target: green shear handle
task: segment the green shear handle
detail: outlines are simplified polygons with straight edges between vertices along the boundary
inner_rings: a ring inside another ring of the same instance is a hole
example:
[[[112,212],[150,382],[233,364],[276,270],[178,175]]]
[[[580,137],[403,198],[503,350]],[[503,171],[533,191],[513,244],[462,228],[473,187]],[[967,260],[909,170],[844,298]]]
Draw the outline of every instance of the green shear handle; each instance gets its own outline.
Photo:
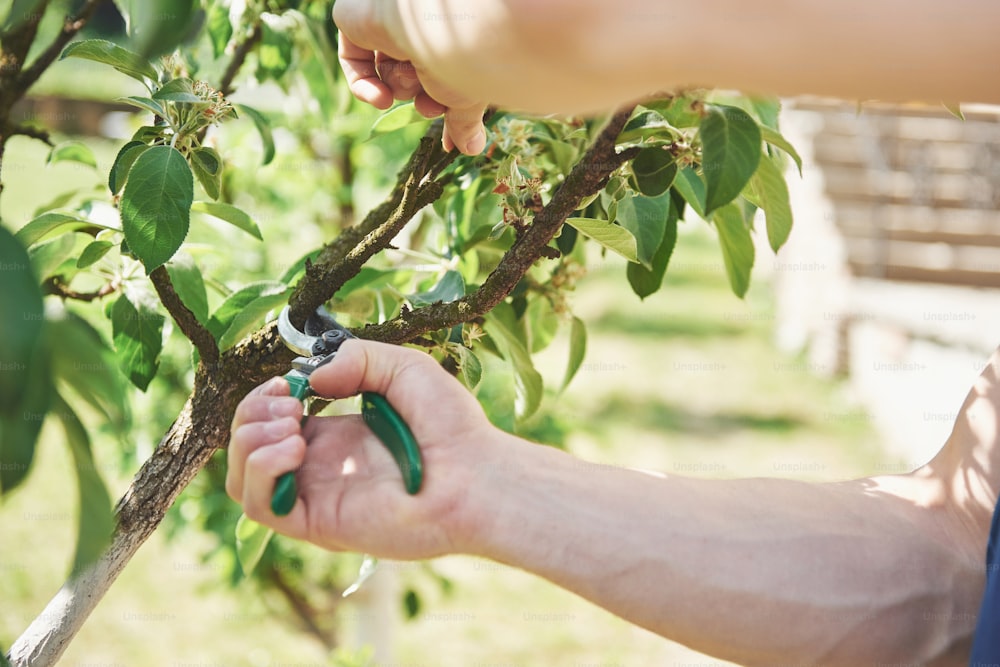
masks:
[[[362,395],[362,416],[364,421],[392,455],[402,475],[406,491],[412,495],[418,493],[422,485],[423,475],[422,457],[416,440],[409,427],[400,415],[382,395],[365,391]],[[285,516],[293,510],[298,494],[295,472],[291,471],[281,475],[276,482],[271,501],[272,512],[278,516]],[[319,364],[296,364],[296,368],[284,376],[290,386],[290,395],[304,402],[303,427],[308,419],[308,401],[313,395],[309,382],[310,369]],[[286,343],[294,350],[304,352],[307,336],[290,327],[285,308],[279,319],[279,330]],[[322,313],[326,323],[338,327],[326,313]]]

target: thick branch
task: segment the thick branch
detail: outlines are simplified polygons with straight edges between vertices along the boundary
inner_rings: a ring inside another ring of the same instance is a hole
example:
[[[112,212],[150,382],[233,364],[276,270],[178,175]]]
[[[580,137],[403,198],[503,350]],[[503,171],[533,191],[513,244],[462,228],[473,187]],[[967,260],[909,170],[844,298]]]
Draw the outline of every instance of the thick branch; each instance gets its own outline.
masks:
[[[325,246],[316,260],[309,266],[290,299],[290,320],[300,327],[310,313],[333,296],[340,287],[356,274],[371,257],[387,247],[403,227],[426,205],[441,196],[441,186],[430,178],[441,170],[457,156],[457,152],[445,153],[441,147],[442,125],[440,121],[433,124],[406,165],[399,174],[396,185],[385,202],[370,211],[361,223],[345,230],[333,241]]]
[[[160,266],[151,273],[149,277],[161,301],[182,332],[192,343],[198,351],[201,358],[205,363],[214,364],[219,361],[219,348],[213,335],[200,323],[192,312],[182,301],[176,292],[168,272],[164,266]]]
[[[437,303],[401,314],[396,318],[380,324],[367,326],[357,334],[361,337],[396,344],[407,342],[430,331],[452,326],[477,318],[488,312],[507,296],[536,261],[540,258],[567,218],[577,209],[585,198],[599,191],[606,183],[611,174],[636,154],[637,148],[617,153],[616,140],[632,111],[629,107],[614,115],[585,155],[555,192],[549,203],[537,213],[532,223],[517,240],[479,289],[463,298],[450,303]]]

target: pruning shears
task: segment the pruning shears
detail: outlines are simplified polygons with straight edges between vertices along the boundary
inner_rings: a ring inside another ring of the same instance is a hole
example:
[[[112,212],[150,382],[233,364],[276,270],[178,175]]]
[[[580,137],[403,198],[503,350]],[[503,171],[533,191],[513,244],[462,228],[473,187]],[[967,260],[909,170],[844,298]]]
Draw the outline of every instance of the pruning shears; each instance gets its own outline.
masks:
[[[285,307],[278,316],[278,332],[285,345],[300,356],[293,359],[292,368],[284,377],[289,384],[292,396],[302,401],[304,405],[302,423],[304,427],[309,415],[309,405],[313,396],[309,381],[310,375],[318,368],[331,361],[345,341],[355,337],[321,306],[305,322],[304,331],[300,331],[288,320],[289,308]],[[423,474],[422,457],[416,440],[407,424],[383,395],[365,391],[362,395],[362,415],[365,422],[390,452],[399,467],[406,490],[411,496],[421,489]],[[275,515],[284,516],[291,512],[297,498],[295,472],[291,471],[278,478],[272,495],[271,508]]]

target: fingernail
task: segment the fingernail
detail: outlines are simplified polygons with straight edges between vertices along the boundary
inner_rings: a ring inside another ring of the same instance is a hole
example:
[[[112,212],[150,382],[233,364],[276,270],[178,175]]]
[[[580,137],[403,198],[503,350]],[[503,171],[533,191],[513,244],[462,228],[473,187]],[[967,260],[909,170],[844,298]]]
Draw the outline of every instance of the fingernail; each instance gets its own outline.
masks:
[[[471,155],[477,155],[483,151],[486,145],[486,135],[484,129],[480,129],[476,136],[471,139],[466,145],[465,153]]]
[[[281,376],[277,376],[272,378],[265,383],[262,388],[263,391],[269,391],[277,388],[284,380]]]

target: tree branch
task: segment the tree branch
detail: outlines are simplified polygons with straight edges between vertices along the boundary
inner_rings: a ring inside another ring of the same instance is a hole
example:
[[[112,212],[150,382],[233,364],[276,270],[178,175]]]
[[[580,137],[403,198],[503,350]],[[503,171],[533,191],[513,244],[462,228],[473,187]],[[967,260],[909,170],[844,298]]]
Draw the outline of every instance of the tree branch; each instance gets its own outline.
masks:
[[[50,147],[54,145],[51,139],[50,133],[46,130],[21,124],[8,126],[3,132],[3,137],[8,138],[14,136],[24,136],[38,140],[46,144]]]
[[[98,299],[113,293],[118,288],[118,284],[114,281],[108,283],[97,290],[90,292],[78,292],[72,289],[57,276],[52,276],[42,284],[43,293],[47,295],[53,295],[61,298],[85,302],[91,302]]]
[[[410,311],[401,313],[398,317],[380,324],[369,325],[356,333],[359,337],[397,344],[407,342],[428,332],[456,325],[479,317],[492,309],[510,293],[525,274],[540,257],[568,217],[576,210],[585,198],[599,191],[606,183],[611,174],[638,152],[637,147],[619,153],[616,149],[616,140],[632,111],[631,107],[620,111],[611,118],[592,146],[555,192],[549,203],[536,214],[532,223],[507,252],[494,270],[476,292],[450,303],[437,303]]]
[[[214,337],[197,319],[176,293],[167,269],[162,265],[150,273],[149,277],[161,301],[185,336],[193,343],[204,363],[213,364],[218,363],[220,356],[218,345]]]
[[[18,78],[18,85],[23,93],[40,78],[42,74],[55,60],[70,41],[88,22],[100,4],[102,0],[87,0],[74,17],[67,17],[60,32],[53,41],[35,60],[30,67],[22,72]]]
[[[223,75],[219,85],[219,90],[224,97],[228,97],[233,91],[232,86],[234,80],[249,54],[257,43],[262,39],[263,34],[261,24],[257,22],[253,31],[249,37],[239,44],[233,54],[233,56]]]
[[[333,241],[324,247],[315,261],[306,267],[306,273],[296,286],[290,300],[290,321],[297,326],[301,326],[310,313],[333,296],[340,287],[356,274],[371,257],[387,247],[403,227],[427,204],[440,197],[442,186],[429,178],[443,169],[458,156],[457,152],[445,153],[441,147],[442,122],[433,123],[404,168],[400,171],[395,187],[383,203],[370,211],[362,222],[345,230]]]

